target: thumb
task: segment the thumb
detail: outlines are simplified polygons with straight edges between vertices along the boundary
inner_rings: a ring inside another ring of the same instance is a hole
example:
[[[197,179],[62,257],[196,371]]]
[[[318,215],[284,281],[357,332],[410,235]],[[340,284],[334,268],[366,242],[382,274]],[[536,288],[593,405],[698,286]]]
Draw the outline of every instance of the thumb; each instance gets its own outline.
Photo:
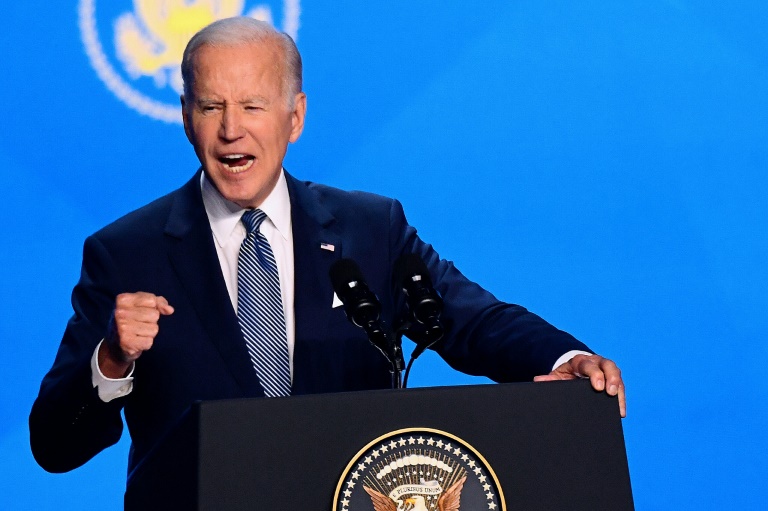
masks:
[[[545,375],[534,376],[533,382],[552,381],[556,381],[565,379],[562,375],[554,371],[550,373]]]
[[[174,307],[170,306],[167,300],[163,296],[158,296],[156,306],[157,310],[159,311],[161,315],[171,315],[174,311]]]

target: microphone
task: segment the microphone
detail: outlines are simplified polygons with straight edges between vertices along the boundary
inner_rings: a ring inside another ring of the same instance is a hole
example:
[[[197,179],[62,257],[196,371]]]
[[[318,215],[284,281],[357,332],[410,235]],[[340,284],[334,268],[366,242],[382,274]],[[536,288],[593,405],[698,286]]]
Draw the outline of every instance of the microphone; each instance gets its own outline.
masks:
[[[406,295],[411,322],[405,332],[418,344],[411,355],[414,360],[426,349],[441,339],[445,333],[440,318],[443,308],[443,300],[434,288],[427,267],[419,254],[412,253],[401,256],[396,262],[394,272],[395,279],[401,286]],[[420,331],[413,331],[413,326],[421,326]]]
[[[380,328],[381,305],[374,293],[368,288],[361,271],[356,263],[350,259],[340,259],[331,266],[329,273],[334,291],[343,304],[347,317],[353,324],[366,330]]]
[[[370,341],[391,363],[394,371],[399,372],[403,366],[402,354],[381,320],[382,307],[377,297],[368,287],[360,269],[356,263],[350,259],[340,259],[331,266],[329,274],[334,291],[343,304],[348,319],[355,325],[364,329]]]

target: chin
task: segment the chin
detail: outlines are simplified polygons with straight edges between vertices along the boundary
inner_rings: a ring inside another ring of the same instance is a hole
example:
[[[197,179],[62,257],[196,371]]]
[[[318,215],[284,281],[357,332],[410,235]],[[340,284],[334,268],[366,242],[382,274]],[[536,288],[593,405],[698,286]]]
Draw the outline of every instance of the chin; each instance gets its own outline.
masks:
[[[226,195],[222,194],[226,199],[232,202],[245,209],[249,209],[256,208],[258,205],[255,204],[256,201],[252,197],[248,196],[234,195]]]

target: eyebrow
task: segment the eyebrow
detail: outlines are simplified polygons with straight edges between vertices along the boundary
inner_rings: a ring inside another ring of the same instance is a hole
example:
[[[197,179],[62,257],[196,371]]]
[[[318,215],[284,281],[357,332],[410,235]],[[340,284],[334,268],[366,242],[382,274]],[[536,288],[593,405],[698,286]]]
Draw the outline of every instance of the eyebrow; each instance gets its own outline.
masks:
[[[265,96],[258,95],[254,96],[250,96],[236,102],[237,104],[258,103],[269,103],[269,100]],[[222,99],[213,97],[201,97],[194,101],[198,104],[219,104],[226,103],[226,101]]]
[[[209,97],[200,97],[195,99],[195,104],[199,105],[208,104],[219,104],[225,102],[222,100],[217,98]]]
[[[239,104],[254,103],[262,103],[266,104],[270,102],[268,100],[265,96],[257,95],[255,96],[251,96],[247,97],[240,101],[238,101]]]

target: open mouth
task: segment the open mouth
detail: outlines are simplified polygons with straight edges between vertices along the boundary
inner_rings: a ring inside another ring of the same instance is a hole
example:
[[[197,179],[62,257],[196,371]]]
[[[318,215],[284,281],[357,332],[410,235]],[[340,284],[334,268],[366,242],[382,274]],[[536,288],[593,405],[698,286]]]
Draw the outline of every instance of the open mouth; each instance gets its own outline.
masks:
[[[255,157],[251,155],[241,154],[228,154],[230,155],[225,155],[219,158],[219,160],[231,173],[240,173],[250,168],[253,164]]]

